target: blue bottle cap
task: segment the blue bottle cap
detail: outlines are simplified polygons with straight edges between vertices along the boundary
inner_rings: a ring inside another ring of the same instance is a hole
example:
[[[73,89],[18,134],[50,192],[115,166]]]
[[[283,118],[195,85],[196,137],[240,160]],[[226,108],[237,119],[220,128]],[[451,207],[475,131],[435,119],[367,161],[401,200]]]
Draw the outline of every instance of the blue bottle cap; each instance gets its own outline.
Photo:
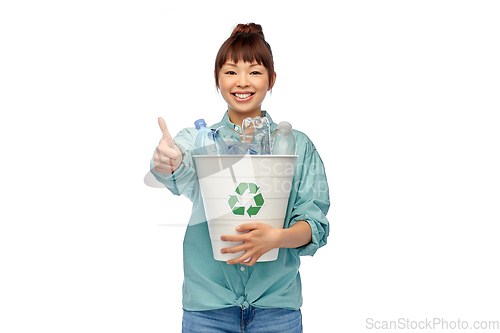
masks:
[[[198,130],[202,127],[206,127],[206,123],[204,119],[199,119],[195,121],[194,124],[197,130]]]

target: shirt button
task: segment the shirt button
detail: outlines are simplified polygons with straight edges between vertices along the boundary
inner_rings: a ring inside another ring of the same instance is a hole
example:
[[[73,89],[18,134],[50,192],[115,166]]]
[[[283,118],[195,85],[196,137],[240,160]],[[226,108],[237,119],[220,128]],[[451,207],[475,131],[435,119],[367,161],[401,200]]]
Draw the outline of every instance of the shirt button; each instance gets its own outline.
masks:
[[[245,271],[245,267],[243,266],[241,266],[240,269],[242,272]]]

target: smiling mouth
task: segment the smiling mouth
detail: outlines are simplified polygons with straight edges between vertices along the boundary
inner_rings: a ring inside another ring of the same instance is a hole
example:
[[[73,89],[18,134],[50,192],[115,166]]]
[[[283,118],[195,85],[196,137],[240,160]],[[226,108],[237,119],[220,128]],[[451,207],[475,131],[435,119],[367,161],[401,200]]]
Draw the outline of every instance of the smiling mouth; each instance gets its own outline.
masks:
[[[239,102],[244,102],[248,101],[252,99],[255,93],[231,93],[236,101]]]
[[[236,93],[232,93],[232,95],[241,99],[245,99],[253,95],[255,94],[253,93],[248,93],[242,94]]]

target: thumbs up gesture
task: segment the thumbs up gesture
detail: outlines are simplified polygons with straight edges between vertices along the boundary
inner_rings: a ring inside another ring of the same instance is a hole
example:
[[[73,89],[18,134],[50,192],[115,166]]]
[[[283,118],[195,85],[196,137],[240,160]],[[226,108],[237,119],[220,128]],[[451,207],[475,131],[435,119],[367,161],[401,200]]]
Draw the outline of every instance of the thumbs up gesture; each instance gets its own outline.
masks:
[[[154,155],[154,171],[164,174],[170,174],[174,172],[180,165],[182,161],[182,154],[180,150],[176,145],[173,140],[168,130],[165,122],[162,117],[158,117],[158,122],[163,135],[162,139],[160,141],[156,151]]]

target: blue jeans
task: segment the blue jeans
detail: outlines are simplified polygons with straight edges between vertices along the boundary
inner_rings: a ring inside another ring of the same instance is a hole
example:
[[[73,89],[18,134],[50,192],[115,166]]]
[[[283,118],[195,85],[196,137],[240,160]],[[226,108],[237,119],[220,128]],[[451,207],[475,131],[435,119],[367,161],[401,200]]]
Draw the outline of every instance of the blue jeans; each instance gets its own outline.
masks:
[[[184,310],[182,325],[182,333],[188,333],[269,333],[303,333],[301,310],[291,310],[280,308],[264,309],[254,307],[250,305],[246,310],[237,306],[222,309],[203,311],[190,311]]]

